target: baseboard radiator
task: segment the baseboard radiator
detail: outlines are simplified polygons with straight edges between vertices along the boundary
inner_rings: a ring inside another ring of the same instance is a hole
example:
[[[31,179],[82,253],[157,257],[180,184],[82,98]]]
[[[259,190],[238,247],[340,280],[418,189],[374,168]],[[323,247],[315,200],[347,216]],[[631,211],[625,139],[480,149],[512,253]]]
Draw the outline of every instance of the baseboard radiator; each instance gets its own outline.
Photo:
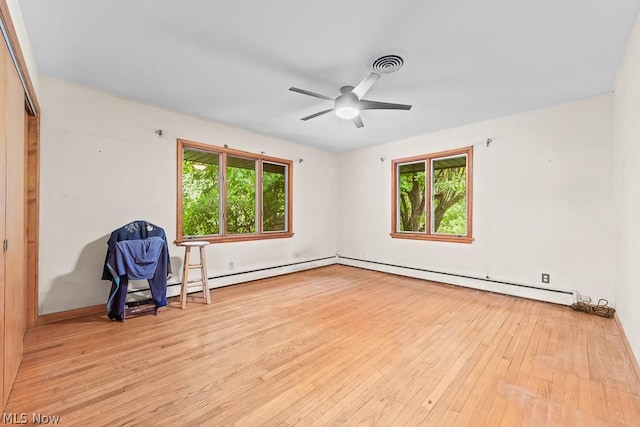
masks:
[[[232,272],[224,274],[212,276],[208,277],[209,288],[212,289],[256,280],[268,278],[321,267],[338,263],[336,255],[326,257],[268,267],[243,271]],[[139,288],[135,288],[135,282],[128,292],[129,296],[133,294],[133,299],[139,300],[149,299],[149,290],[148,286]],[[169,281],[167,289],[167,296],[170,297],[180,295],[181,282],[173,282]],[[199,290],[195,290],[188,293],[202,292]],[[147,281],[140,281],[144,285]]]
[[[256,280],[287,274],[334,264],[338,264],[437,282],[492,292],[554,303],[568,306],[577,301],[576,291],[547,288],[492,279],[425,269],[337,255],[258,269],[223,274],[209,277],[209,285],[211,289]],[[129,294],[133,294],[134,299],[143,298],[148,298],[148,288],[135,288],[129,289]],[[167,296],[179,296],[181,283],[169,283]]]
[[[575,291],[546,288],[486,278],[436,271],[414,267],[404,266],[343,256],[338,256],[338,263],[344,265],[426,280],[476,289],[559,304],[568,306],[576,302],[577,296]]]

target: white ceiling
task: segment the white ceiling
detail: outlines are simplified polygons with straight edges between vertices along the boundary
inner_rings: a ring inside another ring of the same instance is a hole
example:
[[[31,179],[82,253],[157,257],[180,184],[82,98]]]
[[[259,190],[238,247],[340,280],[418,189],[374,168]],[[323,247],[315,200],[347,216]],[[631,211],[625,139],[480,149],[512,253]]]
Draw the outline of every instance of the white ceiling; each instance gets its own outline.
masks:
[[[333,0],[313,1],[291,0],[21,0],[20,4],[41,73],[193,115],[209,118],[270,135],[339,152],[391,141],[609,92],[621,57],[640,7],[640,0],[395,0]],[[291,85],[335,97],[343,85],[355,85],[368,74],[367,62],[382,53],[404,51],[405,65],[399,72],[383,76],[367,95],[367,99],[412,104],[412,111],[363,111],[364,128],[360,129],[330,113],[303,123],[299,118],[332,107],[331,102],[287,91]]]

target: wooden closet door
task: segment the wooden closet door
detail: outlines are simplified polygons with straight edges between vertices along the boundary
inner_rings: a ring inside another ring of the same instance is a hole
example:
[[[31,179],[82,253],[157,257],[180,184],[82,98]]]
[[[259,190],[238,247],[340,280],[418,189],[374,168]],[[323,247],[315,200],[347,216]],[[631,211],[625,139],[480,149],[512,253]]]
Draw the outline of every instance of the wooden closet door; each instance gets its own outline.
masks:
[[[8,61],[6,69],[7,82],[6,91],[6,189],[5,232],[8,245],[5,262],[5,300],[4,393],[6,399],[9,395],[22,359],[24,334],[26,330],[26,226],[26,210],[25,139],[25,103],[24,92],[16,70],[12,62]]]
[[[3,409],[8,397],[4,392],[4,362],[5,356],[4,352],[5,336],[4,330],[5,318],[5,254],[1,247],[1,243],[5,238],[5,216],[6,196],[5,192],[6,186],[6,86],[5,70],[7,69],[8,57],[8,52],[4,43],[0,41],[0,83],[0,321],[2,324],[0,327],[0,405]]]

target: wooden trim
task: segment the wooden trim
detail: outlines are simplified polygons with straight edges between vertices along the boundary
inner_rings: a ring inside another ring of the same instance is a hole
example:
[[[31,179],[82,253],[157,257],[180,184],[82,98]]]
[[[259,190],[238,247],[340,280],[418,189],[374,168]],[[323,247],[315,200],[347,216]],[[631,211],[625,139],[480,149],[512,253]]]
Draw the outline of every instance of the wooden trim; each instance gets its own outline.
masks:
[[[256,231],[260,236],[263,232],[263,180],[262,182],[263,174],[263,165],[261,161],[256,161],[255,165],[256,169],[256,214]]]
[[[27,246],[28,250],[27,261],[27,326],[30,327],[36,326],[38,319],[38,288],[39,272],[38,268],[39,260],[39,192],[40,176],[39,172],[40,154],[39,133],[40,135],[40,117],[28,116],[27,142],[27,234]]]
[[[206,241],[213,244],[218,243],[222,243],[246,241],[290,238],[294,236],[294,233],[286,233],[266,232],[268,233],[258,234],[232,235],[228,236],[198,236],[197,238],[189,239],[176,239],[173,243],[178,244],[195,240],[200,241]]]
[[[640,383],[640,362],[636,357],[633,351],[629,342],[626,334],[619,319],[617,312],[614,316],[615,321],[624,345],[627,358],[631,361],[632,367],[636,377],[636,381]]]
[[[467,153],[467,216],[467,237],[472,238],[473,234],[473,178],[472,180],[473,172],[473,147],[469,147]]]
[[[223,147],[181,139],[177,139],[177,185],[176,190],[177,206],[176,243],[186,242],[194,238],[186,238],[182,235],[183,221],[182,178],[183,173],[184,149],[192,148],[218,154],[220,159],[220,173],[226,178],[221,181],[220,190],[220,235],[198,236],[194,239],[217,243],[234,242],[256,240],[286,238],[293,238],[293,161],[285,159]],[[256,233],[243,235],[226,235],[227,207],[227,188],[226,169],[228,156],[242,158],[256,161]],[[263,162],[278,164],[286,166],[287,174],[287,196],[285,200],[287,204],[287,219],[286,232],[263,232],[262,179]]]
[[[398,232],[394,233],[390,233],[391,238],[398,238],[416,240],[425,240],[446,242],[465,243],[472,243],[474,239],[471,237],[462,236],[436,235],[423,234],[411,233]]]
[[[192,148],[216,152],[223,152],[235,157],[247,158],[251,159],[262,160],[279,163],[290,162],[290,160],[283,159],[266,155],[253,153],[251,152],[224,147],[217,146],[209,144],[191,141],[183,139],[179,139],[177,140],[185,146]]]
[[[393,160],[393,162],[400,163],[407,163],[416,162],[422,160],[444,157],[456,156],[457,155],[464,154],[468,151],[474,149],[470,145],[469,147],[447,150],[439,152],[419,155],[398,159]]]
[[[227,152],[222,152],[219,157],[220,161],[219,170],[219,197],[220,197],[219,204],[219,237],[224,237],[227,227],[227,180],[226,176],[227,162]],[[183,238],[183,230],[181,227],[178,231],[180,238]],[[222,180],[220,177],[225,177]],[[182,192],[180,196],[182,199]]]
[[[393,238],[400,238],[418,240],[426,240],[447,242],[468,243],[473,243],[473,237],[472,222],[473,214],[473,146],[464,148],[455,149],[392,160],[391,165],[392,169],[391,180],[392,191],[391,216],[391,229],[390,236]],[[449,157],[459,156],[460,155],[467,155],[466,187],[467,217],[467,234],[464,236],[451,236],[431,233],[432,223],[432,212],[431,188],[433,184],[433,179],[431,172],[431,164],[433,160]],[[425,183],[425,227],[426,231],[423,233],[411,232],[399,232],[398,229],[398,165],[405,164],[416,163],[425,161],[425,172],[426,176]]]
[[[288,193],[285,199],[287,204],[287,228],[286,232],[292,236],[294,235],[293,226],[293,162],[289,161],[287,164],[287,189]]]
[[[43,315],[38,317],[38,325],[50,324],[66,320],[73,319],[80,317],[99,314],[106,314],[106,308],[105,304],[100,304],[91,306],[74,309]]]
[[[397,171],[398,169],[396,161],[392,161],[391,164],[392,169],[391,178],[392,195],[391,208],[391,229],[390,236],[397,232],[398,201],[398,177]]]
[[[427,233],[430,233],[432,228],[432,207],[431,200],[432,194],[433,178],[431,175],[432,163],[431,159],[427,159],[429,160],[425,160],[425,195],[426,199],[425,206],[425,229]]]
[[[182,197],[183,179],[183,150],[182,141],[178,138],[177,145],[177,165],[176,188],[177,213],[176,224],[176,237],[180,236],[183,225],[183,202]]]
[[[40,107],[33,84],[19,41],[15,28],[13,24],[6,0],[0,0],[0,17],[6,29],[12,49],[13,50],[19,65],[19,71],[25,81],[27,94],[31,100],[35,111],[33,113],[37,116],[40,112]]]

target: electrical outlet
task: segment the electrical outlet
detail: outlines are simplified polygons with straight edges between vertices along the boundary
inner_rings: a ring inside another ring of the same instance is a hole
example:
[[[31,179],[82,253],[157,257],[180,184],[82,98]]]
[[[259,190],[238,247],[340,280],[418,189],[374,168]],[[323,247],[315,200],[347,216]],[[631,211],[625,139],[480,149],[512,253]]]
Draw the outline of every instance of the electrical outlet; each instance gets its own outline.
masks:
[[[541,278],[542,283],[549,284],[550,282],[550,275],[546,273],[542,273]]]
[[[229,270],[233,270],[234,268],[234,262],[232,261],[230,262],[229,262],[228,266]]]
[[[590,303],[592,300],[590,296],[586,295],[580,295],[579,297],[580,301],[586,303]]]

